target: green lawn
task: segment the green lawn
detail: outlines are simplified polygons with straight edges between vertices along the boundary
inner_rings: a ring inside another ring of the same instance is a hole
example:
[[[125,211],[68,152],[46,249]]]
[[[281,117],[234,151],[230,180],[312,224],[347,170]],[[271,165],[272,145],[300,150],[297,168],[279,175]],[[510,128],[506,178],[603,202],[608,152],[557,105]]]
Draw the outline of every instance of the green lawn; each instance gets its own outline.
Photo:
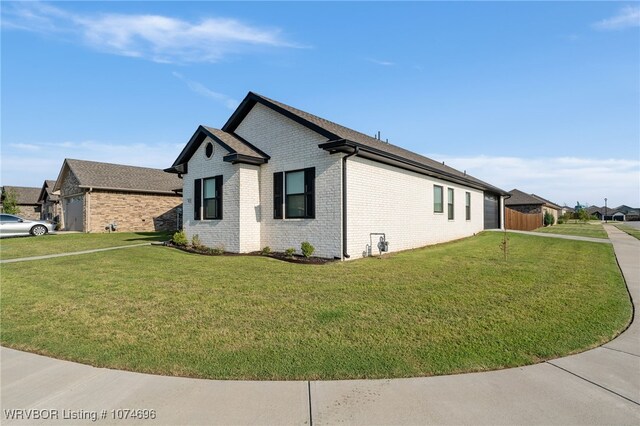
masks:
[[[583,222],[558,224],[548,227],[540,227],[533,232],[580,236],[598,238],[608,238],[608,235],[600,222],[591,221],[587,223],[581,223]]]
[[[503,234],[488,232],[464,240],[375,258],[318,265],[297,265],[263,257],[235,256],[208,257],[190,254],[166,247],[152,246],[31,262],[0,265],[1,281],[0,318],[2,325],[1,343],[6,346],[103,367],[162,374],[221,379],[334,379],[420,376],[486,370],[530,364],[597,346],[617,335],[630,322],[632,309],[611,245],[511,234],[509,260],[504,262],[499,246]]]
[[[613,225],[615,226],[622,231],[638,239],[640,239],[640,229],[634,228],[624,224],[617,224]]]
[[[165,241],[171,238],[171,233],[157,232],[123,233],[116,233],[70,234],[55,234],[38,237],[28,237],[6,238],[0,239],[0,259],[8,259],[79,251],[136,244],[155,241]]]

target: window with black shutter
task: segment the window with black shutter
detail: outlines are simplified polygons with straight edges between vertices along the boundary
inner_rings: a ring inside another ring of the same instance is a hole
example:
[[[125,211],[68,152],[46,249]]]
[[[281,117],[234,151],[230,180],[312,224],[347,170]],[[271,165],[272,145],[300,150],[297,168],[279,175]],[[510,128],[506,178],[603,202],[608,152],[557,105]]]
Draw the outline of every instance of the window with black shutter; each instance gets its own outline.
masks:
[[[194,220],[201,220],[202,191],[201,188],[202,179],[196,179],[194,182]]]
[[[279,219],[286,218],[315,218],[315,168],[308,168],[306,169],[274,173],[274,218]]]
[[[221,176],[207,178],[195,180],[194,191],[194,210],[194,220],[221,220],[223,211],[222,194],[223,196],[223,177]]]
[[[274,177],[273,181],[274,185],[273,191],[274,195],[274,219],[283,219],[283,180],[284,172],[278,172],[274,173]]]

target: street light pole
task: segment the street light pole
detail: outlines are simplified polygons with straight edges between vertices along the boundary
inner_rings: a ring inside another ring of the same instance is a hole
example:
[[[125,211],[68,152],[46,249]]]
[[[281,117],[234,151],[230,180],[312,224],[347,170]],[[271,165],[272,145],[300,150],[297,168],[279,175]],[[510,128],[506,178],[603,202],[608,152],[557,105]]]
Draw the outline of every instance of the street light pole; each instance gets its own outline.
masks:
[[[607,198],[604,198],[605,202],[605,223],[607,223]]]

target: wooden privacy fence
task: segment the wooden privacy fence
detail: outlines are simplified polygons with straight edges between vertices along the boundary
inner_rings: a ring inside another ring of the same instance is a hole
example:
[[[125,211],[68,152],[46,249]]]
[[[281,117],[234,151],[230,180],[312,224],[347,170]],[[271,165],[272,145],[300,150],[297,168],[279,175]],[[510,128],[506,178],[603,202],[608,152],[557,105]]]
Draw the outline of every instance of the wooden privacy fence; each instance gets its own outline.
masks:
[[[506,229],[529,231],[536,229],[543,226],[543,217],[542,213],[537,213],[529,214],[518,212],[507,207],[505,210],[505,223]]]

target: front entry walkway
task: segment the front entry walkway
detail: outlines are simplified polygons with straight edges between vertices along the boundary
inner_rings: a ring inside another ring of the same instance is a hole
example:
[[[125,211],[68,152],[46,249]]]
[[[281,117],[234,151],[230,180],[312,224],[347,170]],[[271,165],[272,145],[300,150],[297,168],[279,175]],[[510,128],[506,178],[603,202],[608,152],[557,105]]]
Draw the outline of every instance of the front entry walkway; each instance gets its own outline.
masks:
[[[636,319],[622,335],[603,346],[580,354],[525,367],[490,372],[421,378],[382,380],[267,382],[205,380],[158,376],[97,368],[3,348],[1,350],[1,380],[2,424],[31,424],[35,421],[8,420],[7,412],[18,409],[58,410],[60,417],[64,412],[96,416],[99,424],[121,424],[126,409],[154,410],[155,420],[130,420],[125,423],[153,424],[381,424],[640,424],[640,325]],[[640,301],[640,241],[610,226],[606,227],[634,302]],[[36,422],[40,424],[95,424],[90,417],[78,420]]]

